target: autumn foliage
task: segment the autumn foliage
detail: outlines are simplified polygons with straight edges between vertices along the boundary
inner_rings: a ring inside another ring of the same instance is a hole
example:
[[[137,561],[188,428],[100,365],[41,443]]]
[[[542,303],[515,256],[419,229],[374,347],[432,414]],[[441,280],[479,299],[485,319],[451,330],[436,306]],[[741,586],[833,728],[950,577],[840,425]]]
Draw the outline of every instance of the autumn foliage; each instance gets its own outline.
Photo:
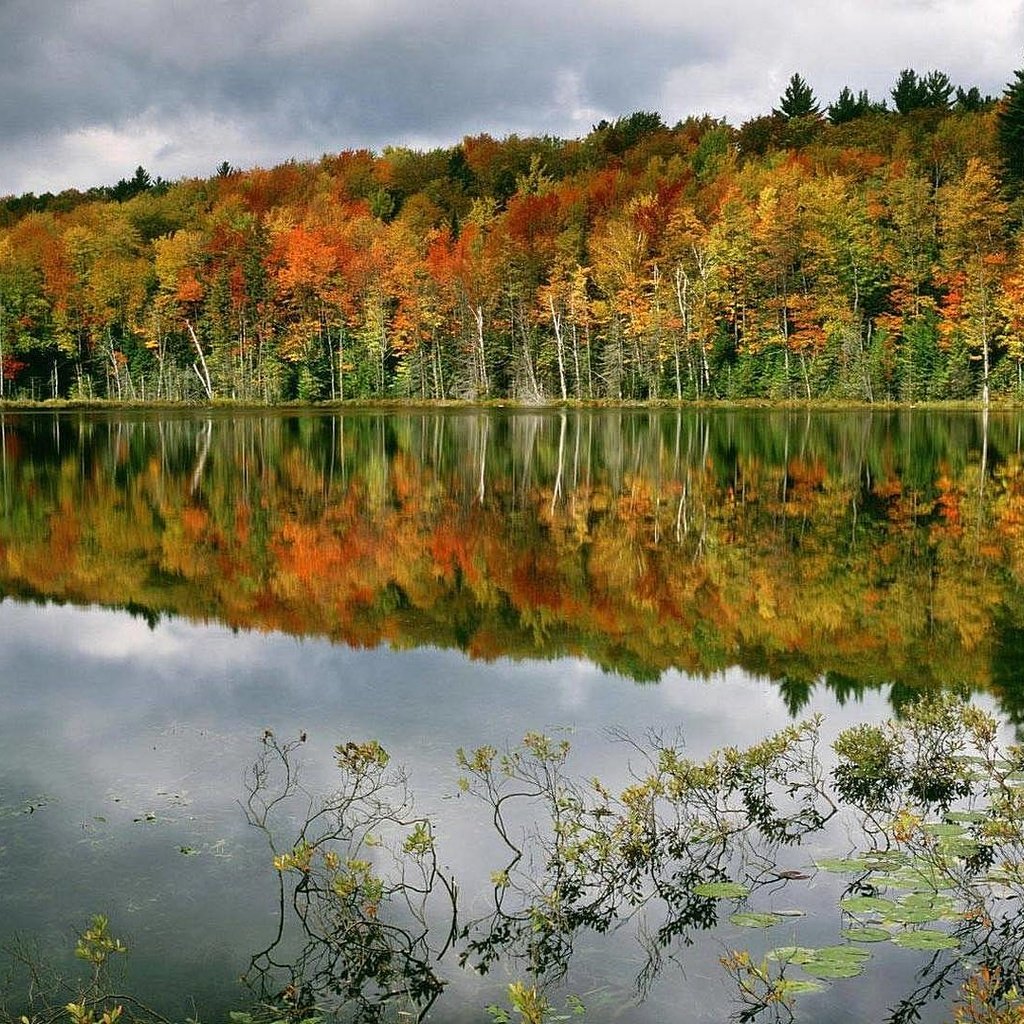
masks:
[[[1022,251],[1016,213],[1001,189],[997,107],[898,112],[869,109],[832,125],[818,116],[756,119],[738,130],[707,117],[667,127],[652,113],[600,124],[584,139],[470,137],[451,149],[342,152],[313,162],[246,171],[116,192],[0,201],[0,389],[3,397],[226,398],[260,402],[356,398],[673,399],[745,397],[916,401],[1024,394]]]

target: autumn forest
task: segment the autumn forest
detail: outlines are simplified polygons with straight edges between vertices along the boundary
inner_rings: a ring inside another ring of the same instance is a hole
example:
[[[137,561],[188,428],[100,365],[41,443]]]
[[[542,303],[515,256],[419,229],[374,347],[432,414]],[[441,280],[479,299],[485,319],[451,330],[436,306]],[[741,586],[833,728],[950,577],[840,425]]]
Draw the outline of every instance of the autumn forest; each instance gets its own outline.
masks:
[[[936,72],[902,71],[884,103],[848,88],[826,105],[797,74],[771,113],[735,126],[706,115],[667,126],[658,114],[642,111],[597,125],[582,139],[471,136],[449,149],[339,152],[314,161],[241,171],[224,162],[212,177],[167,183],[141,168],[114,187],[0,199],[0,397],[194,401],[226,399],[255,403],[354,399],[477,400],[822,399],[886,403],[1024,397],[1024,249],[1020,182],[1024,173],[1024,72],[996,100]]]

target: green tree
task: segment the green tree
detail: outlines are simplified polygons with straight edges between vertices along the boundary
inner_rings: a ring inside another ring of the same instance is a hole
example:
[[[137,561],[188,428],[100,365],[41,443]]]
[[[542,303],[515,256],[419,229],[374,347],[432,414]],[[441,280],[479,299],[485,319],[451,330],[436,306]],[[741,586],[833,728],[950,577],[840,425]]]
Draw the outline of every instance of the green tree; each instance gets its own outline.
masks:
[[[772,112],[790,118],[803,117],[820,114],[820,107],[812,89],[804,79],[796,72],[791,78],[785,90],[780,99],[779,107]]]
[[[1014,81],[1008,84],[1005,90],[997,122],[998,137],[1002,160],[1004,183],[1018,188],[1024,179],[1024,70],[1017,69],[1014,73]]]
[[[844,86],[835,102],[828,105],[827,110],[828,117],[832,124],[839,124],[851,121],[868,113],[872,106],[866,90],[861,90],[855,95],[848,86]]]
[[[986,103],[986,98],[983,97],[977,86],[973,86],[966,90],[961,87],[957,87],[955,97],[955,107],[959,110],[970,113],[980,112]]]
[[[927,106],[936,108],[949,109],[954,92],[954,88],[947,74],[938,70],[933,70],[921,79],[927,94]]]
[[[903,69],[900,73],[895,84],[890,93],[897,111],[902,114],[906,114],[916,109],[920,109],[929,105],[929,89],[924,79],[920,78],[913,69]]]

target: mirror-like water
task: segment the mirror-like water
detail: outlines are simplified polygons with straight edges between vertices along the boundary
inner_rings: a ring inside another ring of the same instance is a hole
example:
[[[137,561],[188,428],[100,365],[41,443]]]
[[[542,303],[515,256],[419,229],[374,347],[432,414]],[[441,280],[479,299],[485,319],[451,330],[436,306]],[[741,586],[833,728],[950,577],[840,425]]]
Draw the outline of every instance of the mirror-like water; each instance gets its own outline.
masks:
[[[491,875],[508,861],[485,802],[460,790],[456,748],[515,745],[529,730],[567,738],[573,746],[565,774],[622,788],[638,770],[643,746],[654,732],[698,759],[727,744],[745,746],[820,711],[822,756],[842,728],[887,718],[921,693],[954,688],[997,714],[1009,736],[1024,712],[1024,466],[1019,419],[997,415],[611,412],[583,413],[363,413],[341,416],[3,416],[0,482],[0,678],[0,933],[33,937],[40,956],[59,962],[91,915],[102,911],[131,947],[127,976],[145,999],[182,1018],[192,997],[208,1018],[247,1001],[237,979],[277,933],[279,888],[271,849],[243,812],[254,762],[274,743],[307,736],[290,754],[314,802],[340,786],[334,745],[376,738],[405,770],[413,811],[430,820],[439,871],[458,882],[459,926],[486,919],[495,906]],[[618,931],[580,927],[562,990],[582,994],[590,1020],[662,1021],[687,996],[685,1020],[721,1020],[737,1008],[736,988],[718,961],[729,949],[836,943],[843,924],[837,902],[848,879],[813,870],[814,860],[851,852],[849,833],[830,824],[780,853],[777,866],[811,875],[769,894],[770,909],[804,911],[765,930],[729,925],[663,944],[665,961],[638,1006],[635,981],[650,965],[643,912]],[[482,1007],[539,966],[508,947],[485,977],[458,966],[472,936],[432,942],[426,960],[447,986],[430,1019],[488,1020]],[[870,982],[834,981],[843,998],[801,997],[795,1012],[816,1020],[882,1019],[930,955],[889,945],[874,958]],[[278,836],[288,837],[309,808],[301,796],[281,804]],[[432,891],[425,913],[435,933],[447,926],[444,887]],[[406,903],[393,912],[405,935],[417,935]],[[287,933],[281,954],[301,951],[303,935]],[[949,991],[925,1013],[948,1016]],[[515,829],[530,828],[529,812],[517,806]],[[407,997],[387,1006],[390,1017],[414,1005]]]

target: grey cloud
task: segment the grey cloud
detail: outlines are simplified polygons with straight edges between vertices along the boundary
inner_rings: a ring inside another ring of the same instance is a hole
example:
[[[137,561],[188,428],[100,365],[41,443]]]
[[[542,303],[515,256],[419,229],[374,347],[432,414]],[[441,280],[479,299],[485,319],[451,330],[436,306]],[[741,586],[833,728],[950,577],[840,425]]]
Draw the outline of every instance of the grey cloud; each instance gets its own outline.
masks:
[[[578,107],[611,116],[637,109],[660,109],[669,120],[703,111],[738,119],[769,109],[789,74],[800,69],[825,99],[847,82],[881,94],[901,66],[941,67],[986,91],[1000,91],[1022,42],[1018,6],[1011,22],[978,11],[975,32],[953,30],[966,23],[950,0],[871,0],[867,5],[810,0],[797,12],[760,0],[672,6],[641,0],[626,5],[610,0],[435,0],[429,3],[397,0],[165,0],[139,4],[122,0],[10,0],[0,6],[0,192],[99,183],[118,159],[124,174],[140,161],[164,176],[206,172],[223,157],[243,166],[351,147],[396,144],[449,144],[468,132],[576,134],[585,129],[562,96],[569,75]],[[83,129],[105,131],[119,143],[99,155],[80,138]],[[1007,12],[1002,0],[979,0],[980,7]],[[167,158],[168,167],[150,165],[153,158]]]

